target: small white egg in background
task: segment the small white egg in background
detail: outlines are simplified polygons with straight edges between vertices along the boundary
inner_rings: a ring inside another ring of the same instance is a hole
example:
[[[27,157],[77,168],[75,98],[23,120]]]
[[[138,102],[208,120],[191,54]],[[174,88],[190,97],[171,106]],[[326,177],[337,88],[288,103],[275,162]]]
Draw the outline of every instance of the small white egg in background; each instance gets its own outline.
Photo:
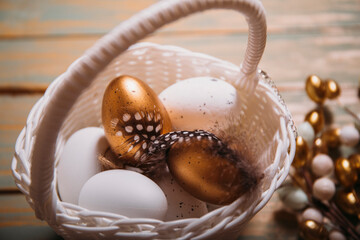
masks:
[[[336,188],[334,182],[330,180],[330,179],[326,177],[323,177],[316,180],[315,181],[313,185],[313,196],[320,200],[329,200],[334,196]]]
[[[346,240],[346,237],[343,235],[344,234],[338,231],[334,230],[330,232],[329,236],[329,240]]]
[[[63,201],[75,204],[78,204],[78,199],[80,191],[84,183],[92,176],[101,171],[101,167],[98,160],[98,156],[104,153],[109,146],[104,134],[104,130],[102,128],[94,127],[88,127],[79,130],[72,134],[66,142],[60,157],[57,168],[57,172],[58,188],[60,196]]]
[[[322,153],[318,154],[313,158],[311,165],[311,169],[314,174],[318,177],[329,175],[333,172],[334,166],[333,160],[327,155],[325,154],[320,154]]]
[[[294,210],[300,210],[305,208],[308,204],[308,200],[307,196],[304,191],[297,187],[289,185],[284,185],[277,190],[280,199],[286,207],[287,207]]]
[[[161,92],[159,96],[169,114],[174,130],[197,130],[195,129],[210,130],[222,126],[226,121],[229,113],[237,115],[240,110],[241,99],[236,89],[230,84],[225,81],[210,77],[198,77],[194,78],[191,78],[180,81],[170,86]]]
[[[357,144],[358,144],[360,137],[359,131],[352,125],[347,125],[349,126],[345,126],[340,129],[340,139],[341,143],[347,146],[353,147],[354,146]]]
[[[297,127],[298,133],[299,136],[303,137],[303,138],[306,142],[309,147],[311,147],[313,143],[315,137],[315,133],[313,128],[311,124],[308,122],[306,121],[302,123]]]
[[[163,192],[158,185],[149,178],[139,173],[129,170],[115,169],[101,172],[92,177],[86,182],[81,190],[79,198],[79,206],[86,208],[90,210],[109,212],[133,218],[152,218],[160,220],[163,220],[167,211],[167,200]]]
[[[166,171],[162,176],[155,180],[155,181],[163,191],[167,199],[168,205],[168,209],[164,220],[167,221],[177,220],[185,218],[198,218],[204,215],[208,212],[207,207],[205,202],[199,200],[188,193],[178,184],[169,172],[165,170]]]
[[[323,221],[323,216],[321,212],[315,208],[308,208],[302,213],[302,217],[301,215],[303,221],[307,220],[311,220],[315,221],[319,223],[322,223]]]

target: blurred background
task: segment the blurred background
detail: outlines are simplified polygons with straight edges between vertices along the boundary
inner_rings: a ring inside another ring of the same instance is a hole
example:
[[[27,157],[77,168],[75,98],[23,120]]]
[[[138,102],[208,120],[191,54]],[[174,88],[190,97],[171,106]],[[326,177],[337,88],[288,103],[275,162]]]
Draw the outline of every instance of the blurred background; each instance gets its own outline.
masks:
[[[43,222],[37,220],[22,194],[17,189],[12,179],[10,168],[16,138],[25,124],[30,109],[41,96],[49,84],[98,39],[114,27],[134,14],[158,1],[155,0],[60,0],[0,0],[0,239],[58,239],[54,232]],[[317,105],[308,99],[304,90],[305,80],[309,74],[317,74],[320,78],[337,80],[342,90],[339,101],[356,113],[360,113],[358,94],[360,75],[360,0],[287,0],[264,0],[263,4],[267,12],[268,30],[268,39],[266,48],[259,67],[268,73],[278,87],[294,118],[296,124],[300,124],[304,119],[304,115]],[[193,51],[205,53],[237,64],[241,63],[246,48],[247,32],[247,25],[242,15],[232,11],[212,10],[207,12],[194,15],[167,26],[144,40],[157,43],[181,46]],[[276,193],[269,203],[244,229],[240,239],[298,239],[298,228],[295,216],[285,210]],[[327,105],[335,112],[335,123],[344,125],[354,120],[339,107],[337,101],[328,101]]]

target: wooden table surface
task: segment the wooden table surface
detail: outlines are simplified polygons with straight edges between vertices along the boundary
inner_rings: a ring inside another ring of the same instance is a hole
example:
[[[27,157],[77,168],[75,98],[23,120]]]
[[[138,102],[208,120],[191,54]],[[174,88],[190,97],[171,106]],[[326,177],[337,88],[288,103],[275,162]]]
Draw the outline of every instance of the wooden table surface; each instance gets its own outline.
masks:
[[[32,210],[16,187],[12,178],[10,168],[16,139],[24,125],[28,114],[33,105],[42,95],[47,86],[77,58],[98,39],[119,23],[157,0],[80,0],[76,1],[68,0],[59,1],[53,0],[0,0],[0,239],[61,239],[43,222],[36,219]],[[316,106],[306,96],[304,89],[304,80],[310,74],[316,74],[323,78],[332,78],[338,81],[342,88],[341,102],[356,112],[360,113],[357,91],[360,75],[360,0],[287,0],[267,0],[263,2],[267,12],[268,28],[268,41],[260,67],[267,72],[277,84],[297,124],[303,122],[304,114]],[[247,25],[242,16],[235,12],[222,10],[204,12],[167,26],[145,40],[158,43],[177,45],[191,50],[205,53],[237,64],[241,63],[246,45],[247,33]],[[244,229],[239,239],[298,239],[296,217],[285,210],[275,194],[269,203],[260,213],[256,215]],[[339,124],[351,123],[353,119],[338,107],[336,101],[326,102],[336,114],[335,121]]]

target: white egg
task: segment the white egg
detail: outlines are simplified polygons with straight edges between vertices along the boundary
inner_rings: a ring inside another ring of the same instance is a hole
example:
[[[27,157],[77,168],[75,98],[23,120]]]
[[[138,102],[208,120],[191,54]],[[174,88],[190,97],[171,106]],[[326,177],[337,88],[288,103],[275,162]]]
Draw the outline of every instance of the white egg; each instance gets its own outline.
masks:
[[[197,129],[210,130],[220,127],[226,122],[229,113],[238,114],[241,101],[236,89],[230,84],[224,81],[210,77],[197,77],[180,81],[168,87],[159,94],[159,97],[168,111],[174,130],[193,130]]]
[[[134,218],[152,218],[162,220],[164,219],[167,209],[167,201],[163,192],[157,184],[147,177],[137,172],[126,170],[115,169],[113,170],[104,171],[95,175],[86,182],[81,190],[79,198],[79,205],[90,210],[109,212],[118,214]]]
[[[322,223],[323,221],[323,216],[321,212],[318,209],[314,208],[307,208],[302,214],[302,220],[313,220],[319,223]]]
[[[360,136],[359,131],[353,126],[352,125],[348,125],[341,128],[340,133],[340,140],[344,145],[352,147],[359,143]]]
[[[298,133],[299,136],[303,137],[303,138],[306,142],[309,147],[311,147],[313,143],[315,137],[315,133],[313,128],[311,124],[308,122],[306,121],[302,123],[297,127]]]
[[[285,185],[277,190],[280,199],[283,203],[286,206],[294,210],[300,210],[304,208],[308,205],[308,199],[306,194],[300,188],[289,185]]]
[[[165,218],[166,221],[170,221],[175,220],[186,218],[198,218],[202,216],[208,212],[206,203],[197,199],[188,193],[180,186],[177,183],[169,172],[165,172],[161,177],[155,180],[156,182],[163,191],[167,199],[168,209]]]
[[[313,185],[313,193],[314,197],[320,200],[329,200],[334,196],[336,188],[334,182],[329,179],[330,178],[323,177],[316,180]]]
[[[327,155],[325,154],[320,154],[322,153],[318,154],[313,158],[311,165],[311,169],[314,174],[319,177],[325,176],[330,174],[333,172],[334,166],[333,160]]]
[[[346,240],[346,238],[343,233],[340,232],[336,230],[334,230],[330,232],[329,236],[329,240]]]
[[[109,146],[104,134],[104,130],[101,128],[93,127],[89,127],[77,131],[72,135],[70,137],[65,144],[57,167],[57,172],[58,188],[60,196],[63,201],[75,204],[78,204],[78,199],[81,188],[88,179],[102,170],[98,160],[98,156],[104,153]]]

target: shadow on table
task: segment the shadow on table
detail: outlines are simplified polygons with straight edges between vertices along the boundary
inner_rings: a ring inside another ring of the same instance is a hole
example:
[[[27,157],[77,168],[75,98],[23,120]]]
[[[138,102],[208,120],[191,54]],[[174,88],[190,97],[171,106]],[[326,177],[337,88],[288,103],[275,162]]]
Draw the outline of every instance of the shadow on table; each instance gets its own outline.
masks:
[[[50,227],[46,226],[20,226],[16,227],[4,227],[0,228],[0,239],[7,240],[63,240],[63,238],[55,233]]]

